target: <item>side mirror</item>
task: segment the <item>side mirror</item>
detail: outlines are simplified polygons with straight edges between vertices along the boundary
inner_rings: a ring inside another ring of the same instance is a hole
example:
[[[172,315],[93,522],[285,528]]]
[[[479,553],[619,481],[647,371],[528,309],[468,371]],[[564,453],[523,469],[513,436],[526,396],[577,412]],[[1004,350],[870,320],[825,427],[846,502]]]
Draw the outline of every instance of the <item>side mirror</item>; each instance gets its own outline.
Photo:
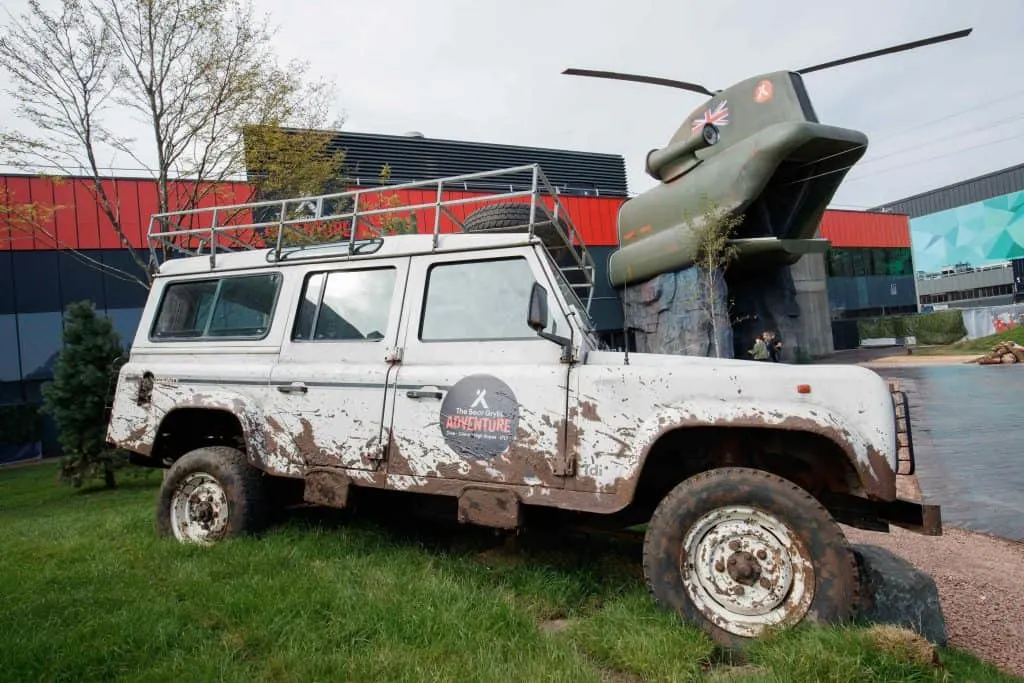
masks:
[[[548,292],[540,283],[534,282],[531,292],[527,322],[530,328],[534,330],[538,336],[558,344],[564,348],[567,354],[572,343],[570,339],[553,334],[544,330],[548,325],[549,320],[548,303]]]
[[[529,305],[528,318],[527,322],[530,328],[539,333],[547,327],[549,322],[548,305],[548,294],[546,289],[538,282],[534,282],[531,292]]]

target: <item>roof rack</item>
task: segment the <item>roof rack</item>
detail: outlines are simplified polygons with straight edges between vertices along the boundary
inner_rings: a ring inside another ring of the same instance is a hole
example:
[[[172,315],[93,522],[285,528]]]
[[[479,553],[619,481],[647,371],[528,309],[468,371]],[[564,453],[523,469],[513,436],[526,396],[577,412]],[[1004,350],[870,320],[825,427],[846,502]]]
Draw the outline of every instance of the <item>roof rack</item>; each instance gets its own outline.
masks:
[[[340,193],[266,200],[152,214],[147,235],[154,258],[160,248],[165,258],[174,254],[186,256],[209,255],[211,268],[217,268],[217,255],[231,252],[268,249],[268,260],[281,261],[283,256],[314,247],[336,245],[345,257],[358,256],[391,236],[412,233],[433,234],[433,249],[437,248],[439,234],[466,232],[465,221],[475,210],[499,203],[522,203],[531,206],[527,221],[486,231],[525,233],[534,238],[539,223],[543,233],[541,241],[571,287],[589,311],[594,292],[595,264],[573,221],[538,163],[496,170],[400,184],[350,190]],[[508,191],[485,192],[467,189],[469,182],[488,178]]]

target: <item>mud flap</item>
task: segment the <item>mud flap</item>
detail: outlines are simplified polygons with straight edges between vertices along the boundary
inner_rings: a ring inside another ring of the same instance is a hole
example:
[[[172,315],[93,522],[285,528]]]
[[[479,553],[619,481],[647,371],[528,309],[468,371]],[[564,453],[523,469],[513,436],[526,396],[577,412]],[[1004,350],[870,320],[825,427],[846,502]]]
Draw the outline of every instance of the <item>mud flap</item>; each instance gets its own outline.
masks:
[[[344,508],[347,504],[349,488],[351,483],[350,478],[342,472],[332,468],[313,468],[306,472],[303,495],[303,501],[310,503],[335,508]]]
[[[487,527],[503,529],[515,529],[521,524],[521,505],[518,495],[511,491],[498,489],[476,488],[465,488],[459,496],[458,503],[458,522],[463,523],[470,523]]]

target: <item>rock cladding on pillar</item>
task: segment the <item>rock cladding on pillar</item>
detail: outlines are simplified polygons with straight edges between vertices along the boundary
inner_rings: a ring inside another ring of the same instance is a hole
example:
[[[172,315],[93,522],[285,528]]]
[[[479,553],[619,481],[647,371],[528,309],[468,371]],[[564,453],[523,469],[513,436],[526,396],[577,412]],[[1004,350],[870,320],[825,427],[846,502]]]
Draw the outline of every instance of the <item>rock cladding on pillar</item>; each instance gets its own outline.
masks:
[[[660,274],[642,284],[625,287],[623,293],[625,324],[634,331],[637,351],[680,355],[733,358],[733,341],[728,312],[728,293],[722,271],[716,270],[710,280],[703,269],[693,267],[680,271]]]

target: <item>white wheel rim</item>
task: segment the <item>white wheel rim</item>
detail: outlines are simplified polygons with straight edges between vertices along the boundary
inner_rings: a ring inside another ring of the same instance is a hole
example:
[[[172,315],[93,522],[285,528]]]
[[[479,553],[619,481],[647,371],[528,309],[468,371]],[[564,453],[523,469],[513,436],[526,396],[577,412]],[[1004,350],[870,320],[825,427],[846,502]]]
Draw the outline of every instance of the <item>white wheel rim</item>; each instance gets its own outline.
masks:
[[[715,625],[732,634],[744,637],[757,637],[769,626],[792,626],[799,622],[808,611],[814,595],[814,567],[806,547],[787,525],[768,513],[747,506],[732,506],[717,509],[702,516],[687,532],[683,541],[680,569],[685,588],[692,602]]]
[[[177,540],[190,543],[208,544],[223,537],[227,527],[229,508],[226,493],[219,483],[212,475],[202,472],[196,472],[187,475],[174,491],[171,501],[171,527]]]

